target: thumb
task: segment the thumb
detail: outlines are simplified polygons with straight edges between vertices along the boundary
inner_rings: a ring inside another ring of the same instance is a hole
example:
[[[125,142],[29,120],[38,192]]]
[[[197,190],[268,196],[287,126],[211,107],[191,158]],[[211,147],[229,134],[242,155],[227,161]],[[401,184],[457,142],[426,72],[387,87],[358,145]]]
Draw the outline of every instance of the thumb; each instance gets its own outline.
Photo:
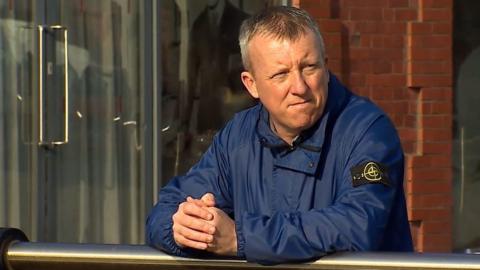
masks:
[[[215,206],[215,198],[213,194],[211,193],[207,193],[202,196],[201,201],[205,203],[207,206],[211,207]]]

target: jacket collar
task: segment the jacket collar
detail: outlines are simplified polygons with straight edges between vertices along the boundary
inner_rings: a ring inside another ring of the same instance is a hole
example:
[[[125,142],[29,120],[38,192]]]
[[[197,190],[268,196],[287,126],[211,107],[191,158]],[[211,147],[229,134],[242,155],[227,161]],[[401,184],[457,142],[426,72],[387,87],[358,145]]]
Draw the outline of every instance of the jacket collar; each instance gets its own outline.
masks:
[[[320,159],[325,140],[327,130],[327,126],[333,125],[333,123],[329,124],[329,122],[334,122],[341,111],[343,109],[348,90],[344,88],[333,74],[330,74],[330,80],[328,86],[328,95],[327,100],[323,114],[313,126],[306,130],[302,131],[295,141],[292,146],[289,145],[275,134],[271,129],[269,123],[269,113],[262,104],[257,122],[257,133],[262,146],[270,149],[274,158],[274,165],[285,168],[306,173],[312,175],[316,172]]]

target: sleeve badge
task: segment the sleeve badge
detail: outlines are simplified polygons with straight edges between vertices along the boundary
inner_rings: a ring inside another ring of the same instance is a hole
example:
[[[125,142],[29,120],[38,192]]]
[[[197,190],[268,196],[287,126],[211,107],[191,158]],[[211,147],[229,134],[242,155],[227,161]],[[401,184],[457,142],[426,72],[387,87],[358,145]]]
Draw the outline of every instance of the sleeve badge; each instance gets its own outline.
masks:
[[[388,177],[388,168],[380,163],[370,161],[361,164],[350,169],[351,174],[352,178],[352,182],[353,188],[364,184],[383,184],[390,187],[390,181]]]

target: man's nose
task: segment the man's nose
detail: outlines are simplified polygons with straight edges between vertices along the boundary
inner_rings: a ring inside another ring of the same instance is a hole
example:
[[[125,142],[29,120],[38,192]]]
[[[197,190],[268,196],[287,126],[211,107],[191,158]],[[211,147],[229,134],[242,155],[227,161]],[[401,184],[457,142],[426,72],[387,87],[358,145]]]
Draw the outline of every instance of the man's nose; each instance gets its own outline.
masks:
[[[300,95],[302,95],[306,93],[308,89],[308,86],[304,76],[301,72],[298,72],[294,73],[292,80],[290,92],[293,94]]]

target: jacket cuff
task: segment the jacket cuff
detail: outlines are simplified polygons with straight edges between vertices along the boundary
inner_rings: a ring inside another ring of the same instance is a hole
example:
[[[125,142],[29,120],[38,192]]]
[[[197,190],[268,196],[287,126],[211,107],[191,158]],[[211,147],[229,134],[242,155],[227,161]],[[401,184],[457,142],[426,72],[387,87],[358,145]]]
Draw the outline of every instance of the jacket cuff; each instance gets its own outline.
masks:
[[[235,225],[237,240],[237,256],[240,258],[245,258],[245,254],[244,250],[245,246],[245,239],[242,230],[242,223],[241,221],[242,217],[240,218],[235,220]]]
[[[161,243],[161,249],[173,255],[182,256],[186,256],[182,250],[176,243],[173,237],[173,229],[172,231],[173,222],[167,222],[169,223],[165,224],[161,227],[162,232],[161,234],[165,236],[164,240],[158,239],[157,243]]]

